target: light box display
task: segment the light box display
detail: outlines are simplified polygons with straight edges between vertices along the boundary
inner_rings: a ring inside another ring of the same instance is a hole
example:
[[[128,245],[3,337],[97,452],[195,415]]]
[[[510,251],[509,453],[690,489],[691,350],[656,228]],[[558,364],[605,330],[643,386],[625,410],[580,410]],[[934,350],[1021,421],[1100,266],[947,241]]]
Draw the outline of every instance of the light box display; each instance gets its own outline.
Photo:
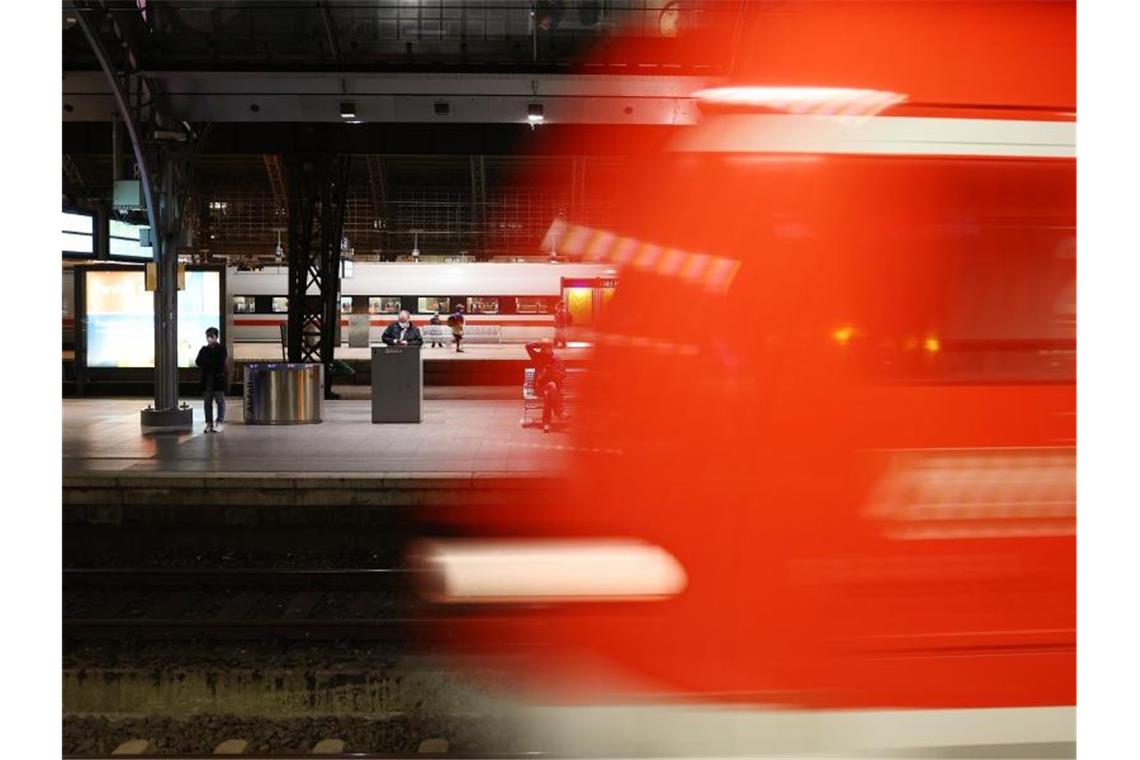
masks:
[[[154,366],[154,322],[153,293],[145,290],[145,274],[142,270],[126,269],[120,271],[92,270],[86,272],[86,344],[87,366],[115,368]],[[185,275],[185,289],[178,292],[178,363],[180,367],[192,367],[199,348],[205,343],[205,330],[209,327],[221,328],[220,299],[221,275],[216,271],[187,271]]]

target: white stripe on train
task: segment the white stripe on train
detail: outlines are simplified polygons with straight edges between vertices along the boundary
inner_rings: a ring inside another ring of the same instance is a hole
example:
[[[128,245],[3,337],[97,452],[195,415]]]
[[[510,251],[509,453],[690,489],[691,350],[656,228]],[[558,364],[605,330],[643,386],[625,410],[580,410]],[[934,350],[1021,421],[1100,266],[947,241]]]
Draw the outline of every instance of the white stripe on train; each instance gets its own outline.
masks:
[[[696,127],[681,131],[667,149],[673,152],[751,153],[774,154],[845,154],[899,156],[926,156],[1076,158],[1076,122],[1055,121],[907,117],[881,116],[867,117],[773,114],[727,114],[708,118]]]

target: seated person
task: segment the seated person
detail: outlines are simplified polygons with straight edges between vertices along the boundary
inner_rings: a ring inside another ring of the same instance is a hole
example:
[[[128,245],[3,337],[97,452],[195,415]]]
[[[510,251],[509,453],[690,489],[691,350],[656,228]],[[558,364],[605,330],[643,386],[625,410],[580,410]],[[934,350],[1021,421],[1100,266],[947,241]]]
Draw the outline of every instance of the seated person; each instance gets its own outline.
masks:
[[[406,310],[400,310],[397,321],[393,322],[385,329],[381,339],[386,345],[411,345],[422,346],[423,340],[420,331],[410,320],[410,313]]]
[[[554,352],[552,340],[548,339],[526,344],[526,349],[535,366],[535,378],[534,385],[536,393],[543,398],[543,431],[549,433],[552,414],[561,419],[563,415],[562,392],[566,374],[564,363]]]

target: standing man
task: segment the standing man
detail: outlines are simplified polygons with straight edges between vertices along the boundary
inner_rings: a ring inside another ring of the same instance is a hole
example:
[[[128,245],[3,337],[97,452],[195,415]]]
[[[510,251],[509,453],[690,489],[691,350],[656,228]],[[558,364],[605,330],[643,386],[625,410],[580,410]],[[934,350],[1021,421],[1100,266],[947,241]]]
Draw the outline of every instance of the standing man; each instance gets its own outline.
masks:
[[[456,347],[456,353],[462,352],[461,343],[463,336],[465,319],[463,305],[461,303],[456,306],[455,312],[448,317],[448,324],[451,328],[453,337]]]
[[[438,311],[435,311],[430,320],[431,343],[429,347],[443,347],[440,333],[442,325]]]
[[[543,340],[526,344],[526,350],[535,366],[535,377],[534,386],[536,391],[543,399],[543,431],[549,433],[552,415],[556,415],[561,420],[563,416],[562,391],[566,374],[564,363],[554,352],[552,343],[548,338]]]
[[[554,315],[555,335],[554,346],[565,348],[567,344],[565,332],[567,327],[571,324],[571,320],[570,315],[564,301],[558,301]]]
[[[410,313],[406,310],[399,310],[398,319],[387,327],[382,335],[382,341],[388,345],[411,345],[422,346],[423,340],[420,331],[410,320]]]
[[[224,424],[225,408],[225,391],[227,383],[226,365],[227,357],[226,348],[219,342],[219,332],[217,328],[211,327],[206,330],[207,344],[201,348],[195,362],[200,371],[200,390],[203,396],[205,419],[205,433],[221,432]],[[213,408],[215,402],[217,406],[217,418],[215,423]]]

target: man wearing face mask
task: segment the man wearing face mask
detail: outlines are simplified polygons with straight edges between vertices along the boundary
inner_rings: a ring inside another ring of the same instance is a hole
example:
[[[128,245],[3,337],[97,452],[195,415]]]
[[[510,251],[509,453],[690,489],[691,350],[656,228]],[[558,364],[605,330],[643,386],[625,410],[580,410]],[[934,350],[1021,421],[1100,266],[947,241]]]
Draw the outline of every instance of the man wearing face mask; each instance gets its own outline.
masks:
[[[387,345],[409,345],[422,346],[423,338],[418,328],[410,321],[410,313],[406,310],[401,310],[398,314],[398,319],[387,327],[382,335],[382,341]]]

